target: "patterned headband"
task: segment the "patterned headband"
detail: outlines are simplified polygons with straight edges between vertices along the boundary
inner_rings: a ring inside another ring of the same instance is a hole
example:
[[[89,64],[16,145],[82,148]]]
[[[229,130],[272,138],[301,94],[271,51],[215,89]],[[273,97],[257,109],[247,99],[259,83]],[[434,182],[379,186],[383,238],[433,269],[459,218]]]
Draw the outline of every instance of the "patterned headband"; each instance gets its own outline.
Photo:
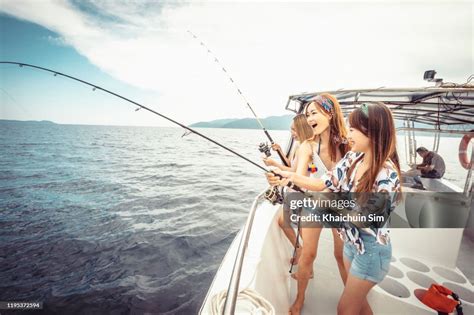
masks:
[[[368,119],[369,115],[369,104],[365,103],[361,104],[361,109],[364,114]]]
[[[334,104],[332,100],[326,97],[319,95],[313,100],[317,103],[327,112],[331,114],[334,107]]]

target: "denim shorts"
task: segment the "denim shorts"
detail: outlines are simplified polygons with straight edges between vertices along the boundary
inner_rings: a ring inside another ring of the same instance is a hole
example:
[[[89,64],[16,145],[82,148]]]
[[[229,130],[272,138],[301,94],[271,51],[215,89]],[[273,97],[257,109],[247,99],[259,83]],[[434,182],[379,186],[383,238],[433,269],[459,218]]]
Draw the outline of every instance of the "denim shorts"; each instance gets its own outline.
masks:
[[[364,243],[365,250],[364,254],[358,254],[356,247],[352,243],[346,242],[343,250],[345,258],[351,262],[350,270],[349,271],[352,275],[363,280],[368,280],[375,283],[381,282],[387,274],[389,270],[392,253],[392,249],[391,244],[385,245],[377,243],[375,237],[370,235],[361,233],[361,237]]]

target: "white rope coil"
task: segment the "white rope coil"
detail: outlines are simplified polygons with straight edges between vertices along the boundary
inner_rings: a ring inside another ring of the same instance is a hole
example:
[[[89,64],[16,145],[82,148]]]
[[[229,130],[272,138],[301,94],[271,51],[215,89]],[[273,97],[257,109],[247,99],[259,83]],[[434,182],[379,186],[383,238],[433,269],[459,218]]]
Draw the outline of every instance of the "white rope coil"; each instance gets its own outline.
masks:
[[[267,315],[275,315],[275,310],[271,303],[255,291],[251,289],[245,289],[238,293],[236,305],[235,314]],[[224,310],[224,306],[227,294],[226,289],[217,294],[212,297],[210,307],[212,315],[218,315],[223,314]]]

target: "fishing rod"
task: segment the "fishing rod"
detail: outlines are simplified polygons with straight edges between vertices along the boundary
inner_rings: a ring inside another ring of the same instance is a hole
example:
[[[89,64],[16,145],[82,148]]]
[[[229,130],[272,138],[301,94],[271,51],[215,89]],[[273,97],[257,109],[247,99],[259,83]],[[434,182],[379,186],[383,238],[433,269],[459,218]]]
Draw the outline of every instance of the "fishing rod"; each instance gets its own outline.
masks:
[[[249,102],[240,89],[232,77],[226,69],[212,51],[208,48],[206,44],[198,38],[195,34],[188,30],[187,32],[203,46],[207,51],[214,59],[215,62],[220,66],[222,70],[227,76],[230,81],[234,86],[238,93],[244,101],[250,110],[272,145],[275,143],[259,118],[256,114]],[[286,159],[280,150],[277,150],[278,155],[285,166],[289,167]],[[265,150],[266,148],[264,142],[259,146],[263,149],[259,149],[262,153],[266,153]],[[265,155],[269,156],[268,154]]]
[[[212,139],[189,127],[152,109],[141,104],[116,93],[89,82],[70,75],[65,74],[51,69],[30,64],[22,63],[18,62],[4,61],[0,61],[0,64],[10,64],[17,65],[21,67],[28,67],[52,73],[56,76],[62,76],[81,83],[92,87],[93,91],[100,90],[133,104],[139,107],[134,111],[138,111],[141,108],[159,116],[189,131],[215,144],[239,157],[254,165],[262,170],[266,172],[271,172],[265,168],[242,155],[227,147]]]
[[[23,67],[27,67],[51,73],[55,76],[61,76],[83,84],[92,87],[93,91],[100,90],[104,92],[119,98],[135,105],[139,107],[135,111],[142,109],[146,110],[167,120],[203,138],[224,149],[241,158],[262,170],[265,172],[274,172],[267,169],[258,164],[244,156],[220,143],[181,123],[158,112],[148,107],[116,93],[97,85],[93,84],[89,82],[67,74],[47,68],[30,64],[11,61],[0,61],[0,64],[4,64],[17,65],[22,68]],[[297,187],[296,186],[296,190],[302,190]],[[281,177],[280,175],[276,174],[277,176]]]

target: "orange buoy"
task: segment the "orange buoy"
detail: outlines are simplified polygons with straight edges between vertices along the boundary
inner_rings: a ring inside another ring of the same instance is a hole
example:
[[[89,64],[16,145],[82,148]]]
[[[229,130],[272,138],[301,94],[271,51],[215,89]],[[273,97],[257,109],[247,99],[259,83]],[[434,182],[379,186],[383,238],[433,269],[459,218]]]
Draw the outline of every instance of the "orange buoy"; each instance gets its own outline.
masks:
[[[474,133],[470,133],[465,135],[464,135],[460,143],[459,148],[459,159],[460,163],[465,169],[469,169],[471,162],[469,158],[468,157],[467,149],[470,142],[474,137]]]

